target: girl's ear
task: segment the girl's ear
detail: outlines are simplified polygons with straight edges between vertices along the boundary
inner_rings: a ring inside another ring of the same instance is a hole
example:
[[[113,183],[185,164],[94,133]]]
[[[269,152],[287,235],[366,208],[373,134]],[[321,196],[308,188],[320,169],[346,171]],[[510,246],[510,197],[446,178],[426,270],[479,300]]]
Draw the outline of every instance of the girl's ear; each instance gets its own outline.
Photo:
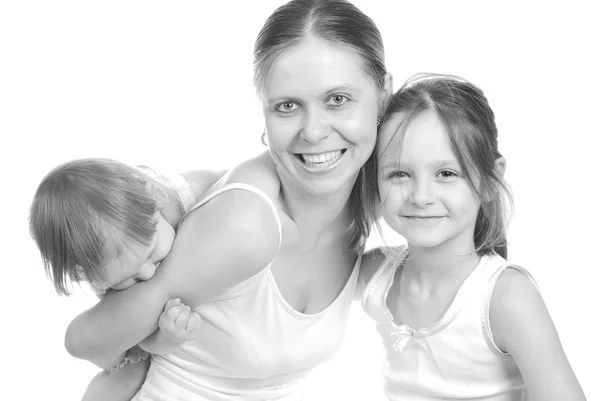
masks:
[[[500,157],[496,159],[495,164],[495,170],[497,174],[501,177],[503,177],[506,169],[506,160],[502,157]]]
[[[494,169],[496,173],[499,177],[503,177],[506,169],[506,160],[502,157],[500,157],[496,159]],[[493,187],[484,192],[484,198],[485,202],[488,202],[492,200],[496,195],[498,191],[495,187]]]

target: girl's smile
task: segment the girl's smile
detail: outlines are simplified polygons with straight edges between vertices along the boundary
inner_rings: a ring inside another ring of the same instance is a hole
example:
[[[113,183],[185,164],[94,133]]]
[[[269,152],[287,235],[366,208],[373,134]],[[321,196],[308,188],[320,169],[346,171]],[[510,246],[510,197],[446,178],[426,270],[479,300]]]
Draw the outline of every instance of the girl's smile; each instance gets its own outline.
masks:
[[[476,194],[465,177],[451,146],[445,127],[434,112],[429,111],[423,113],[410,122],[403,136],[397,132],[397,128],[406,116],[403,112],[395,115],[381,130],[378,148],[381,170],[379,174],[379,185],[382,202],[382,214],[387,223],[396,231],[406,238],[409,244],[414,247],[433,248],[450,243],[458,245],[466,251],[474,249],[473,234],[480,203]],[[398,149],[394,153],[389,149]]]

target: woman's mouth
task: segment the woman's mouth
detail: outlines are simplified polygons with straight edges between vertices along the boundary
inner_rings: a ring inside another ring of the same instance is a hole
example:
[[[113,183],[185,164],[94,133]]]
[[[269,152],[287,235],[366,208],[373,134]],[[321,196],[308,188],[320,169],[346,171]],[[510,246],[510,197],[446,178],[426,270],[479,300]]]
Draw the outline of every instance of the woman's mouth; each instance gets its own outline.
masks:
[[[306,170],[313,172],[318,172],[330,170],[339,164],[347,149],[342,149],[338,150],[319,153],[295,153],[294,155],[301,163]]]

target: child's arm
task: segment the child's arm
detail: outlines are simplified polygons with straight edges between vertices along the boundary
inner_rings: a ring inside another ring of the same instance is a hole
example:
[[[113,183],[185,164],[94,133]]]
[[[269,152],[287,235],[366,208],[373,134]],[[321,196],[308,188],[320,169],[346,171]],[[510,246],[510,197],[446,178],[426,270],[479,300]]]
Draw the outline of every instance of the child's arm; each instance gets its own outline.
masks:
[[[104,401],[108,400],[115,401],[130,401],[139,390],[144,382],[150,363],[150,358],[134,364],[128,364],[121,368],[111,372],[101,371],[93,378],[88,386],[84,395],[81,401]]]
[[[509,353],[514,359],[524,379],[525,385],[532,401],[542,401],[585,400],[585,396],[563,350],[558,334],[540,294],[528,277],[514,269],[509,268],[500,275],[490,302],[490,323],[495,343],[502,350]]]
[[[184,342],[196,339],[198,329],[201,317],[188,306],[184,304],[178,299],[172,299],[167,302],[159,320],[158,329],[152,334],[138,344],[143,350],[151,353],[161,355],[166,355],[171,353],[182,345]]]
[[[269,264],[275,255],[279,244],[279,231],[271,210],[267,203],[257,195],[248,191],[232,190],[224,193],[192,213],[183,221],[171,251],[151,280],[140,282],[125,290],[110,293],[96,305],[75,318],[68,327],[65,342],[66,347],[72,356],[93,361],[99,358],[116,357],[154,332],[158,326],[159,317],[167,301],[172,298],[178,297],[187,304],[194,307],[220,293],[225,289],[252,276]]]

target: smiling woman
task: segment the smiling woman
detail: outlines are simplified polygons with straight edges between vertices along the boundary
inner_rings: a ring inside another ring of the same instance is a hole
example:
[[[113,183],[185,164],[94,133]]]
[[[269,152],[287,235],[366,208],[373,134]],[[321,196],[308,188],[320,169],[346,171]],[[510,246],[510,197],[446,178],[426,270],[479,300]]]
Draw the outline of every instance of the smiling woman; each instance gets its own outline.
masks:
[[[374,23],[351,3],[341,0],[293,0],[278,8],[268,19],[255,42],[256,83],[263,105],[269,151],[231,169],[182,220],[172,249],[151,281],[140,282],[128,289],[107,294],[97,305],[77,317],[69,326],[65,342],[71,355],[94,361],[121,354],[156,331],[158,317],[168,299],[179,297],[204,318],[197,339],[166,355],[154,355],[145,383],[133,399],[221,399],[263,399],[296,400],[302,398],[305,378],[313,368],[333,356],[340,345],[358,277],[362,252],[374,215],[362,205],[365,165],[375,146],[378,116],[382,114],[391,92],[391,79],[383,67],[383,41]]]
[[[377,126],[373,123],[384,108],[384,98],[376,91],[371,77],[365,73],[365,61],[357,54],[340,45],[316,38],[311,38],[295,46],[279,57],[272,67],[260,93],[263,100],[266,130],[271,154],[282,182],[286,183],[285,190],[312,197],[316,195],[338,192],[349,193],[355,182],[356,176],[371,154],[375,144]],[[386,82],[387,88],[391,87],[391,82]]]

